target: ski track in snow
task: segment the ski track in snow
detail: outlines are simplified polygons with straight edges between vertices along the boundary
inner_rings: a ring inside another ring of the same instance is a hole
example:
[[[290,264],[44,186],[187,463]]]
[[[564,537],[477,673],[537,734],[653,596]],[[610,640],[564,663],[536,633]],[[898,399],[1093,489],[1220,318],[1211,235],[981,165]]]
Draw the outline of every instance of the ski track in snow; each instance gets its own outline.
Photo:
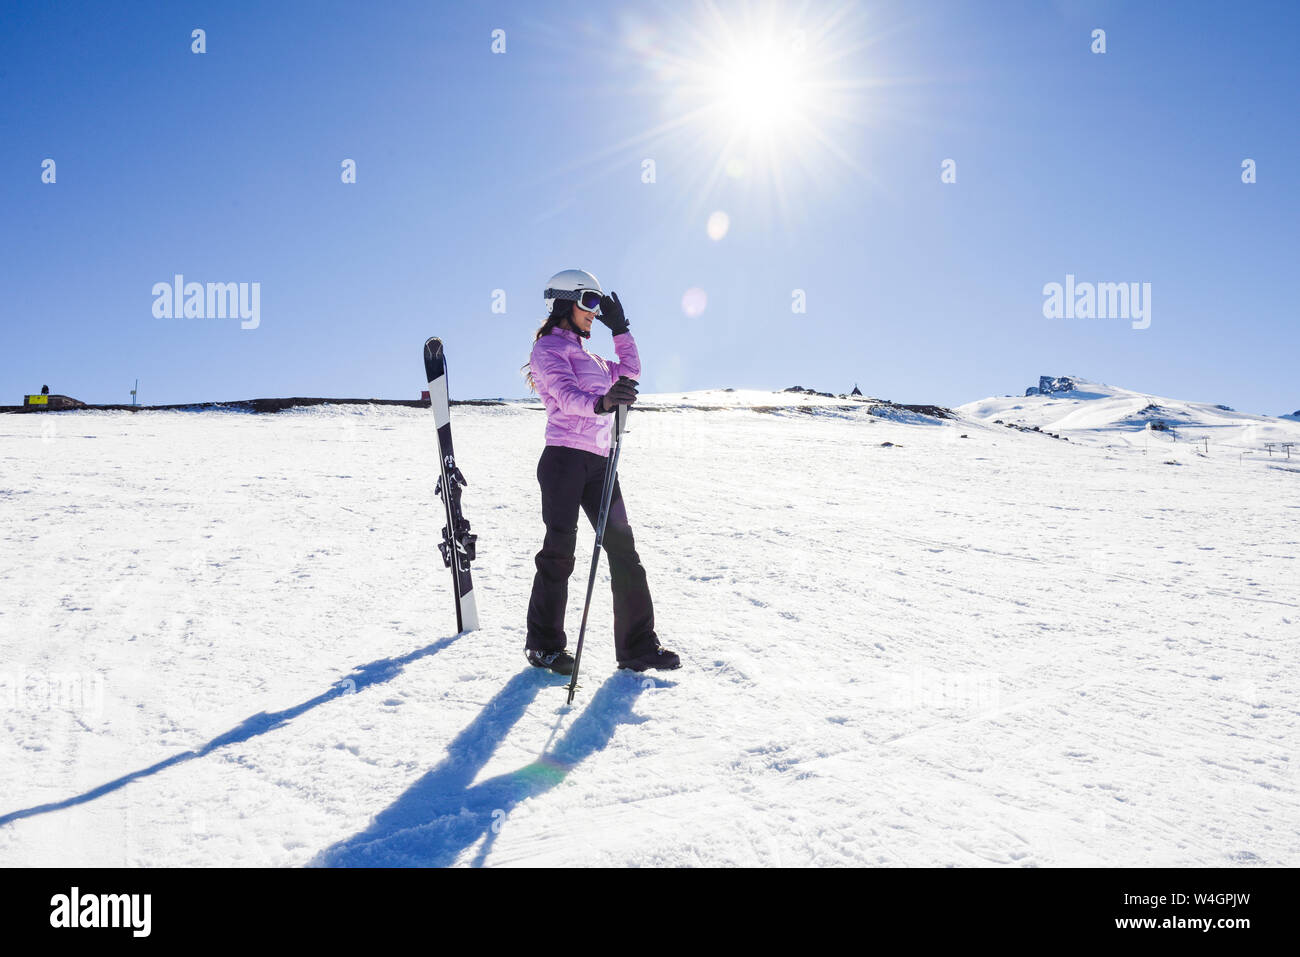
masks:
[[[523,662],[524,614],[542,530],[534,471],[544,428],[540,413],[516,405],[452,409],[465,512],[480,540],[473,572],[483,630],[456,637],[449,576],[437,553],[436,442],[429,412],[402,408],[322,407],[263,416],[232,413],[74,413],[0,418],[0,632],[3,730],[0,865],[599,865],[1296,865],[1300,860],[1297,778],[1297,475],[1228,453],[1197,456],[1186,442],[1153,448],[1097,431],[1069,443],[973,420],[912,425],[839,409],[821,415],[672,409],[634,414],[619,471],[665,644],[682,653],[681,671],[640,676],[614,670],[606,564],[595,592],[581,688],[569,710],[562,680]],[[570,644],[575,643],[592,532],[583,520],[570,596]]]

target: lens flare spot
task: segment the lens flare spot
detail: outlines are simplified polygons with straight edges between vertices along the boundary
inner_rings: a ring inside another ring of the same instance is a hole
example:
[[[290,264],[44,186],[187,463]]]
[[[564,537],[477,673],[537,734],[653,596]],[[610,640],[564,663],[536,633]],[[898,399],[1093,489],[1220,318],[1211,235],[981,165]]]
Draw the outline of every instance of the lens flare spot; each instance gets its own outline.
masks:
[[[697,318],[704,312],[707,306],[707,293],[699,287],[692,287],[683,294],[682,301],[682,311],[689,318]]]
[[[707,233],[710,239],[714,241],[718,241],[724,238],[729,231],[730,221],[729,215],[726,212],[719,210],[710,215],[707,222]]]

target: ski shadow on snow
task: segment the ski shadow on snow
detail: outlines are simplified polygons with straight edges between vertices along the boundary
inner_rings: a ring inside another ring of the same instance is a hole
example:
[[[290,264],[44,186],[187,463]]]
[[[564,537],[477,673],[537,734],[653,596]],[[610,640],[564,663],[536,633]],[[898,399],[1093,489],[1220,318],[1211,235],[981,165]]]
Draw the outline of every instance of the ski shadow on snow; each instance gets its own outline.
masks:
[[[527,766],[472,784],[476,777],[543,688],[556,688],[551,673],[529,668],[515,676],[448,746],[448,755],[400,796],[395,802],[375,816],[368,828],[321,851],[307,866],[344,867],[443,867],[452,865],[463,851],[486,837],[470,866],[481,867],[512,808],[527,799],[544,793],[562,782],[569,771],[587,758],[606,747],[619,724],[639,724],[649,719],[634,714],[633,706],[646,686],[663,686],[663,682],[619,671],[603,683],[593,698],[556,744]]]
[[[128,773],[76,796],[0,815],[0,828],[17,820],[86,803],[141,779],[187,761],[203,757],[226,745],[244,742],[278,728],[311,709],[345,695],[356,693],[370,686],[389,681],[401,673],[406,665],[442,651],[459,638],[459,634],[446,637],[402,656],[378,660],[359,666],[324,692],[295,706],[272,713],[260,712],[247,718],[238,725],[195,749],[177,754],[144,768]]]

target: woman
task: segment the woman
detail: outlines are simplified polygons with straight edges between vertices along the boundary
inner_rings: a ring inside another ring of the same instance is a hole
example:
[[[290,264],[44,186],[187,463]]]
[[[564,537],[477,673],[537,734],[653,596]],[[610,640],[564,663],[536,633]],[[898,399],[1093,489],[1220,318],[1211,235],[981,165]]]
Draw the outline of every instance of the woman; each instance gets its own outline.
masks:
[[[551,312],[536,336],[527,368],[529,384],[541,397],[547,413],[546,444],[537,467],[546,532],[542,549],[536,554],[536,572],[528,611],[526,657],[532,665],[569,675],[575,659],[567,652],[564,624],[569,578],[574,568],[578,513],[580,506],[594,527],[598,520],[611,433],[612,411],[620,404],[635,403],[641,363],[617,294],[605,295],[594,276],[582,270],[565,270],[552,277],[544,294]],[[660,645],[655,632],[651,597],[616,478],[603,540],[612,579],[615,649],[619,667],[637,671],[679,668],[680,657]],[[617,363],[586,352],[583,344],[597,318],[613,332]]]

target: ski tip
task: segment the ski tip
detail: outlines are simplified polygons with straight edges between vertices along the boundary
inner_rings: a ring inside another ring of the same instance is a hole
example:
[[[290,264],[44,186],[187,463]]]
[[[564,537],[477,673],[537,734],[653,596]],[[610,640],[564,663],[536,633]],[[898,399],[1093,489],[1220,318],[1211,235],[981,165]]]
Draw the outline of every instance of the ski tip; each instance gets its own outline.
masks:
[[[441,339],[436,337],[432,337],[425,341],[425,359],[433,359],[443,353],[443,345]]]

